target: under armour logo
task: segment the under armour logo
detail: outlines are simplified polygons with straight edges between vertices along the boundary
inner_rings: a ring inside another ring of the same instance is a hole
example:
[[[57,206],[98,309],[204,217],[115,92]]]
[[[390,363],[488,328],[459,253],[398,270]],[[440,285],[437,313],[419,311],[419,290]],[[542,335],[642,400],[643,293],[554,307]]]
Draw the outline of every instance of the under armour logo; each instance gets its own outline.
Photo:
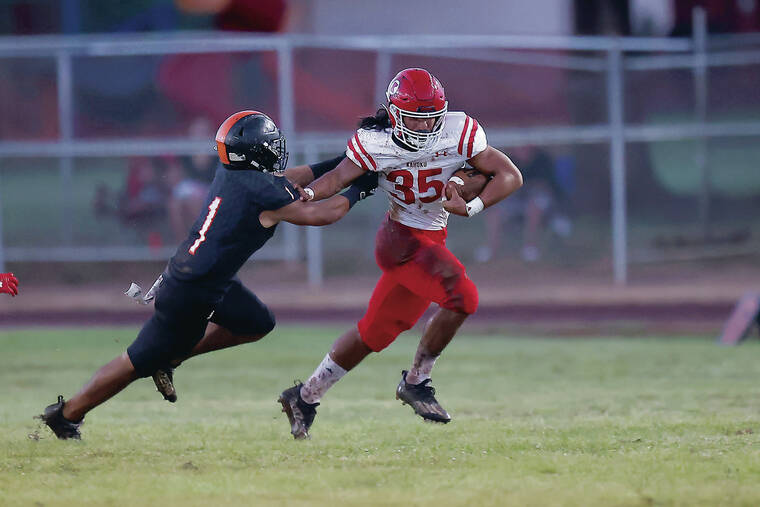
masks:
[[[434,158],[437,158],[443,156],[443,157],[448,156],[448,152],[445,150],[443,151],[436,151],[434,155]]]

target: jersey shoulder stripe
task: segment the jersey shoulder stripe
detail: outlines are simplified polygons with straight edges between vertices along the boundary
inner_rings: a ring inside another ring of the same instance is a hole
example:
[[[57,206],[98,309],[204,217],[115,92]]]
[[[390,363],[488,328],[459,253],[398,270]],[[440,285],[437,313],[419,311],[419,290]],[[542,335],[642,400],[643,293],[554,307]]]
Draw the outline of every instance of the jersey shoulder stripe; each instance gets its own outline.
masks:
[[[352,138],[349,139],[346,154],[349,158],[366,171],[377,170],[377,164],[372,156],[367,151],[364,147],[359,138],[359,132],[357,131]]]
[[[467,157],[468,159],[472,157],[475,136],[477,131],[479,127],[477,120],[471,119],[473,124],[471,128],[467,146]]]
[[[359,148],[361,152],[368,160],[372,166],[374,170],[377,170],[377,165],[372,156],[367,152],[362,144],[359,139],[358,132],[354,134],[354,140],[356,144]]]
[[[469,159],[481,152],[487,147],[487,141],[484,129],[476,119],[463,112],[449,112],[447,115],[447,121],[445,129],[450,133],[448,138],[455,148],[457,153],[465,159]]]
[[[466,136],[468,130],[471,122],[470,116],[466,116],[463,128],[461,133],[457,150],[460,155],[464,155],[464,143]]]
[[[366,171],[370,170],[369,169],[364,159],[359,153],[356,146],[355,139],[356,135],[348,140],[348,147],[347,156],[353,161],[362,167]]]

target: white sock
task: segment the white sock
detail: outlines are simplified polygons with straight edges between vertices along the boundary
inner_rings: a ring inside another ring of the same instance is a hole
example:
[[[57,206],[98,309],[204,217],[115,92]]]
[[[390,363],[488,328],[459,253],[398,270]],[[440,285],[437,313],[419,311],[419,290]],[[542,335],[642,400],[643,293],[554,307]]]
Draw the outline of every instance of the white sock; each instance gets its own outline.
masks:
[[[406,382],[410,384],[418,384],[430,378],[431,372],[436,361],[439,356],[434,356],[428,353],[418,351],[415,355],[414,363],[406,375]]]
[[[301,397],[305,402],[310,404],[317,403],[329,388],[333,386],[337,381],[345,375],[347,371],[335,362],[328,353],[316,369],[309,379],[305,382],[300,391]]]

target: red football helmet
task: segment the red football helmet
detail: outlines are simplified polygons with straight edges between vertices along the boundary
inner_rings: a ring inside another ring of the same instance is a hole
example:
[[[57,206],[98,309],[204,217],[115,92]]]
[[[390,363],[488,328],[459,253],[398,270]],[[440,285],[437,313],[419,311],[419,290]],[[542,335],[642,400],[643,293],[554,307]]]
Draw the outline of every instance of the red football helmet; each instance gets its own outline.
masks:
[[[390,82],[386,92],[388,103],[388,111],[394,135],[411,148],[422,149],[430,148],[436,144],[441,135],[444,124],[448,103],[445,98],[444,88],[438,80],[426,70],[419,68],[411,68],[400,71]],[[418,131],[408,128],[404,122],[404,118],[425,119],[434,118],[435,122],[430,131]]]

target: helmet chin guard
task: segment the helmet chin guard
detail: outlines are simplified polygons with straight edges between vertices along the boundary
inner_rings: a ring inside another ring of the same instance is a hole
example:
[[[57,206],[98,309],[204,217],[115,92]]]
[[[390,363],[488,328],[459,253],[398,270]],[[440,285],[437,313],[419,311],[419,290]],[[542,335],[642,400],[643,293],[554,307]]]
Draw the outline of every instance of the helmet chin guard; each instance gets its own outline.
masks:
[[[432,148],[438,141],[442,133],[448,106],[443,87],[437,78],[424,69],[413,68],[400,71],[390,82],[386,92],[388,103],[387,107],[394,136],[400,141],[412,149],[419,150]],[[404,121],[408,118],[417,120],[424,119],[435,119],[432,128],[428,131],[420,131],[409,128]]]
[[[388,107],[389,114],[393,128],[393,134],[401,141],[408,146],[415,149],[420,150],[431,148],[438,142],[441,136],[445,120],[445,115],[447,111],[447,102],[444,106],[443,110],[430,113],[414,113],[403,110],[391,103]],[[435,122],[432,128],[429,132],[423,131],[418,131],[408,128],[404,122],[404,118],[424,119],[435,118]]]

